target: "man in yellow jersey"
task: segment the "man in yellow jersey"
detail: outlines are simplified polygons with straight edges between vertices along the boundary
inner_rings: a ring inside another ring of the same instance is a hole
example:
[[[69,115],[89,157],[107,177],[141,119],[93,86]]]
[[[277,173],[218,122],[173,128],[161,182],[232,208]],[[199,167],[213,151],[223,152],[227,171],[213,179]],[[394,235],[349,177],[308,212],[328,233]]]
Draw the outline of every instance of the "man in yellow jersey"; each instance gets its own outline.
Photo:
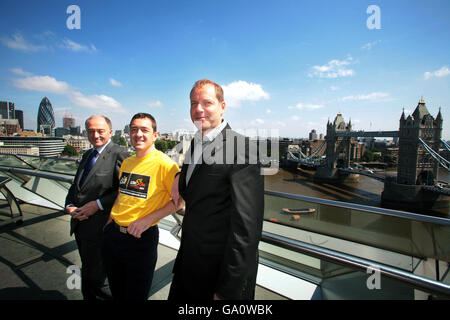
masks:
[[[130,123],[130,135],[131,143],[136,151],[136,155],[124,160],[119,173],[119,194],[111,211],[111,215],[104,231],[103,254],[109,283],[113,299],[120,300],[126,299],[141,300],[147,300],[157,259],[157,248],[159,237],[159,233],[157,225],[160,219],[176,211],[176,207],[171,200],[171,194],[172,186],[175,176],[179,171],[178,165],[166,155],[155,148],[154,143],[158,136],[155,118],[146,112],[134,115]]]

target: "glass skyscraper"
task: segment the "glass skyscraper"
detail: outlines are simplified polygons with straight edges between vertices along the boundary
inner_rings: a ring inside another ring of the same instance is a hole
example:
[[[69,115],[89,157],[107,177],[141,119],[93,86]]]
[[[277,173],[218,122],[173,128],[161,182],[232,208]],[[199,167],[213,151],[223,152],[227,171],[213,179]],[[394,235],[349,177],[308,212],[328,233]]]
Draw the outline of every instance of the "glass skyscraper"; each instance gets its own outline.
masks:
[[[37,118],[37,132],[41,132],[41,130],[43,130],[45,134],[52,134],[53,130],[55,126],[55,121],[54,112],[51,103],[47,97],[44,97],[40,103]]]

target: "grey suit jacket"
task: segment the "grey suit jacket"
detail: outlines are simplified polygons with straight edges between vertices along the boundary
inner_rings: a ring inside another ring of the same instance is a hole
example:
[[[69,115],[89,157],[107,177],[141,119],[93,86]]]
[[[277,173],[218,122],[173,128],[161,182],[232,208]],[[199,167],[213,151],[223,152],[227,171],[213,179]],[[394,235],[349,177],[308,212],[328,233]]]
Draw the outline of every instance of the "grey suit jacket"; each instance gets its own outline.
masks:
[[[99,156],[93,167],[89,173],[83,185],[80,185],[80,181],[83,174],[85,165],[93,149],[90,150],[84,154],[78,168],[72,185],[69,190],[66,198],[65,205],[72,204],[78,208],[91,201],[99,199],[103,208],[91,216],[87,220],[81,221],[72,218],[70,232],[71,236],[75,231],[80,237],[87,238],[96,237],[102,234],[103,228],[109,216],[110,212],[118,193],[119,176],[120,167],[123,160],[128,157],[128,153],[122,148],[111,141],[105,148]]]

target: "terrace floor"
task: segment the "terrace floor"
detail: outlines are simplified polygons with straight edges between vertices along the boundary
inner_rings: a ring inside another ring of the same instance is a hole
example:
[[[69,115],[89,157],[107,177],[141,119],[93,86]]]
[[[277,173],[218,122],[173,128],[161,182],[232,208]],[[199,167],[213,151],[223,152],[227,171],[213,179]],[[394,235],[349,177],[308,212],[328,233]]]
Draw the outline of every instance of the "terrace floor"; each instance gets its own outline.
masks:
[[[14,222],[0,227],[0,289],[0,300],[82,300],[82,294],[79,288],[70,288],[75,284],[70,266],[80,266],[80,259],[74,237],[69,235],[69,225],[70,217],[62,212],[28,204],[20,204],[23,214],[23,223],[17,226]],[[177,251],[172,247],[164,245],[160,242],[158,249],[158,259],[152,287],[149,300],[166,300],[172,277],[172,268]],[[257,285],[256,292],[256,300],[282,300],[286,298]],[[0,214],[0,221],[4,220]]]

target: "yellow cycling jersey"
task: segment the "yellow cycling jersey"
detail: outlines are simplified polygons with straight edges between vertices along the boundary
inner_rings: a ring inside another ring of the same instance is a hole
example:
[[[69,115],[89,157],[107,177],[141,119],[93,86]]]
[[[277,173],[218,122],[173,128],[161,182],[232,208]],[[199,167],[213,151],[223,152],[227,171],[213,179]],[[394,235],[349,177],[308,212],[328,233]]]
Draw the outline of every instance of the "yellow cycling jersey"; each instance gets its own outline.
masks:
[[[118,198],[115,203],[111,211],[111,216],[116,223],[122,226],[129,226],[130,223],[147,215],[165,206],[171,197],[172,186],[176,173],[180,171],[177,164],[161,151],[155,149],[149,154],[142,158],[132,156],[124,160],[121,166],[119,177],[120,177]]]

